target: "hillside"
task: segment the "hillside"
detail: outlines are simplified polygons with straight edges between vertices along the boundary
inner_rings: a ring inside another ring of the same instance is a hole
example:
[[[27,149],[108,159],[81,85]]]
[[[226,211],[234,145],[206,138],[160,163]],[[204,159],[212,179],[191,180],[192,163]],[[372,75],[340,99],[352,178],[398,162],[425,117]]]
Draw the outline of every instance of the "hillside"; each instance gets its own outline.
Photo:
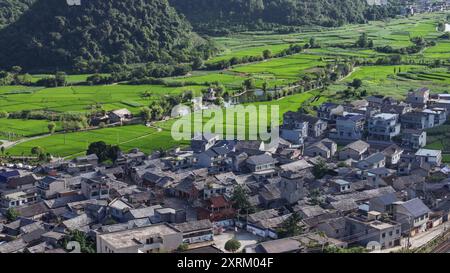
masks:
[[[28,9],[29,7],[35,0],[4,0],[0,1],[0,28],[1,28],[15,21],[20,17],[22,13]]]
[[[398,13],[398,9],[393,7],[392,3],[398,0],[390,0],[390,6],[375,7],[371,7],[367,4],[367,0],[169,0],[170,4],[180,12],[184,14],[197,30],[203,32],[210,32],[215,29],[227,29],[232,28],[239,30],[265,28],[271,29],[274,24],[294,26],[303,25],[339,26],[345,23],[360,23],[375,16],[379,19]]]
[[[68,6],[66,1],[56,0],[38,0],[19,20],[0,31],[0,65],[4,68],[8,68],[14,65],[19,65],[29,70],[47,68],[69,69],[74,68],[78,71],[92,71],[110,64],[129,64],[151,62],[178,63],[189,62],[195,55],[200,54],[196,48],[205,42],[193,33],[190,25],[186,20],[179,16],[175,10],[169,6],[167,0],[97,0],[83,1],[82,6]]]

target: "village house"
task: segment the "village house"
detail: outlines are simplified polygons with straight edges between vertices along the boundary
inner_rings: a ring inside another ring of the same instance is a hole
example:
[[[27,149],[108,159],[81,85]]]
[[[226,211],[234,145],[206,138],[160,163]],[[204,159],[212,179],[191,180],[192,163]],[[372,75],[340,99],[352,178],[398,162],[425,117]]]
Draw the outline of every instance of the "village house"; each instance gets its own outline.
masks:
[[[211,148],[219,141],[220,137],[219,135],[206,133],[204,134],[196,134],[192,140],[191,143],[191,147],[194,152],[197,153],[205,152]]]
[[[207,218],[206,220],[190,221],[191,222],[180,223],[173,226],[183,234],[183,243],[189,244],[189,245],[193,244],[197,244],[201,243],[203,245],[206,243],[214,244],[214,233],[213,224]]]
[[[313,157],[320,156],[325,159],[333,158],[337,151],[337,144],[333,141],[329,139],[324,139],[320,141],[306,147],[304,151],[304,155],[307,156]]]
[[[405,129],[403,130],[402,131],[402,145],[406,148],[415,150],[420,149],[426,146],[427,144],[427,135],[426,131],[410,129]]]
[[[111,123],[122,123],[131,120],[133,116],[131,112],[127,109],[124,108],[124,109],[115,110],[110,112],[109,115],[110,124]]]
[[[114,232],[97,234],[97,253],[157,253],[165,251],[169,252],[177,249],[183,242],[183,233],[168,224],[157,224],[148,226]]]
[[[205,201],[204,205],[198,208],[197,211],[198,219],[201,220],[208,219],[212,222],[230,222],[235,217],[236,211],[232,206],[232,202],[228,201],[224,196],[214,196]]]
[[[367,154],[370,147],[371,146],[367,143],[361,140],[358,140],[354,142],[349,144],[339,151],[339,160],[343,161],[345,160],[352,159],[358,161],[362,160],[365,154]]]
[[[386,166],[391,167],[395,166],[399,163],[401,156],[402,155],[404,151],[402,148],[395,144],[392,144],[383,150],[382,152],[386,159]]]
[[[88,199],[107,199],[109,196],[110,187],[108,183],[108,180],[104,178],[90,178],[86,179],[82,179],[81,184],[81,191],[84,196]]]
[[[386,158],[384,154],[382,153],[374,153],[376,154],[372,154],[366,158],[356,163],[356,167],[363,170],[373,169],[378,168],[385,167],[386,165]]]
[[[329,137],[338,141],[345,142],[349,142],[358,140],[362,139],[365,127],[365,116],[358,114],[346,114],[348,115],[338,117],[336,121],[336,127],[335,131],[330,132]]]
[[[277,228],[287,219],[292,215],[290,214],[280,215],[274,208],[269,210],[262,211],[252,214],[248,215],[246,230],[251,233],[260,237],[265,238],[278,239]]]
[[[46,177],[40,180],[39,181],[37,188],[39,194],[42,199],[51,199],[56,198],[58,194],[63,192],[67,190],[66,183],[67,182],[63,179],[55,178],[57,177],[46,176]]]
[[[415,198],[405,202],[401,202],[401,201],[394,203],[394,220],[402,224],[402,231],[406,234],[410,233],[412,237],[419,233],[426,231],[427,227],[427,223],[429,219],[430,210],[419,198]]]
[[[394,99],[390,97],[385,97],[381,95],[374,95],[366,98],[369,104],[369,107],[378,108],[382,109],[381,108],[386,105],[395,105],[399,103]]]
[[[196,165],[202,168],[208,168],[209,173],[215,173],[226,172],[232,168],[232,159],[227,157],[230,152],[226,147],[213,147],[205,151],[195,155],[196,159]]]
[[[267,154],[263,154],[261,155],[257,155],[249,157],[246,161],[247,166],[249,169],[253,174],[256,179],[261,179],[273,177],[277,173],[275,169],[275,165],[279,162],[275,159],[271,157],[273,156]]]
[[[288,112],[284,114],[284,121],[283,125],[288,128],[295,129],[299,130],[303,137],[308,137],[317,138],[324,134],[324,133],[327,128],[327,123],[319,118],[304,114],[300,112]],[[304,135],[304,127],[308,127],[307,135]]]
[[[434,114],[430,114],[423,111],[412,111],[401,116],[401,124],[403,129],[411,129],[422,130],[426,129],[433,128],[435,124],[434,118]]]
[[[16,191],[3,192],[0,197],[0,201],[1,207],[7,209],[19,207],[28,204],[36,202],[38,199],[38,194],[37,192],[33,190],[20,191],[14,190]]]
[[[411,104],[413,107],[418,108],[425,108],[427,105],[430,99],[430,90],[427,88],[420,88],[416,90],[408,92],[406,100],[406,102]]]
[[[319,106],[317,110],[317,114],[319,118],[328,122],[335,122],[337,118],[337,117],[342,116],[344,111],[344,107],[341,105],[333,103],[327,102]]]
[[[350,236],[345,239],[351,242],[368,248],[372,250],[376,250],[377,245],[373,243],[376,242],[381,249],[390,248],[400,245],[401,235],[401,225],[397,222],[386,220],[381,220],[381,213],[373,211],[369,211],[366,215],[362,214],[352,214],[346,217],[347,231]]]
[[[373,117],[369,119],[368,128],[369,137],[371,140],[384,141],[392,141],[392,139],[400,134],[401,126],[399,122],[399,118],[398,114],[394,114],[382,113],[383,114],[378,114]]]
[[[426,163],[437,167],[441,166],[442,162],[442,152],[441,150],[421,149],[417,151],[415,155],[417,160],[422,163]]]
[[[305,121],[301,121],[297,119],[293,118],[287,118],[289,119],[284,118],[284,123],[281,129],[281,137],[295,144],[303,145],[304,144],[304,140],[308,137],[309,123],[310,122]],[[292,117],[295,113],[291,112],[287,112],[284,116],[290,116]]]

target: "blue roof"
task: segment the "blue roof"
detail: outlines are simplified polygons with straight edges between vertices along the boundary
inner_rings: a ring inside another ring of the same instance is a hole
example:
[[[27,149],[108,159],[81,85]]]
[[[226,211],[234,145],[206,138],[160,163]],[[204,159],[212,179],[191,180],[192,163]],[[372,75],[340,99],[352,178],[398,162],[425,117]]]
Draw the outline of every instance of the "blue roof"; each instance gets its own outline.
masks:
[[[12,170],[14,171],[6,171],[0,172],[0,181],[6,182],[5,181],[9,178],[20,176],[20,173],[16,170]]]

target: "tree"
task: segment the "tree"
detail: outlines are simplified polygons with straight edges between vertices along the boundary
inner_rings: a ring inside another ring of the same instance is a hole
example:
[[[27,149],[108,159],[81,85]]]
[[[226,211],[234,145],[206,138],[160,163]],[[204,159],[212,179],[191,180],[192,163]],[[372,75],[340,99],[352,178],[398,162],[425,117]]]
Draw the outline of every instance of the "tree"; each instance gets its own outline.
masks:
[[[225,250],[229,251],[234,253],[240,249],[241,245],[241,244],[238,240],[234,239],[231,239],[225,243]]]
[[[246,212],[251,212],[254,210],[245,192],[244,188],[240,185],[239,185],[234,188],[234,191],[231,200],[233,203],[233,207],[238,210]]]
[[[39,156],[40,155],[45,153],[44,149],[38,146],[34,147],[31,150],[31,154]]]
[[[263,57],[264,59],[268,59],[272,58],[272,52],[268,49],[267,49],[263,51]]]
[[[303,228],[299,226],[299,224],[302,219],[298,213],[294,212],[290,217],[283,222],[281,226],[278,230],[278,235],[282,238],[290,237],[299,235],[303,233]]]
[[[5,110],[0,110],[0,118],[8,118],[9,115],[8,112],[4,111]]]
[[[189,245],[187,243],[183,243],[176,249],[179,251],[183,252],[188,250],[189,249]]]
[[[315,37],[311,37],[309,41],[309,44],[310,48],[315,48],[319,46],[317,45]]]
[[[361,79],[355,78],[357,79],[354,79],[350,85],[356,89],[360,88],[361,87],[363,83]]]
[[[90,239],[87,236],[84,232],[78,230],[77,230],[70,231],[70,234],[64,240],[63,244],[65,248],[67,248],[67,244],[72,241],[78,242],[80,246],[80,249],[81,253],[95,253],[96,251],[95,243]]]
[[[247,90],[254,89],[255,87],[255,80],[252,78],[248,78],[250,79],[246,79],[243,84],[243,85]]]
[[[121,152],[121,151],[118,145],[111,146],[109,144],[108,148],[107,153],[108,160],[109,159],[114,163],[116,162]]]
[[[99,159],[100,162],[102,162],[108,159],[108,157],[107,152],[108,148],[107,144],[103,141],[98,141],[100,142],[95,142],[90,144],[87,151],[87,155],[96,154]]]
[[[17,210],[14,209],[14,208],[10,208],[6,211],[5,216],[8,221],[8,222],[12,222],[16,220],[17,220],[17,219],[20,215]]]
[[[50,134],[53,134],[55,132],[56,124],[54,122],[50,122],[48,125],[48,129]]]
[[[329,171],[325,161],[321,160],[313,167],[312,173],[316,179],[320,179],[324,177],[328,172]]]
[[[202,68],[204,64],[203,60],[200,57],[196,57],[193,61],[192,68],[197,70]]]
[[[368,42],[368,37],[367,33],[362,33],[356,43],[356,46],[360,48],[364,48],[368,47],[369,41]]]
[[[1,153],[4,154],[5,152],[5,148],[6,147],[2,146],[0,148]]]
[[[143,107],[141,110],[140,114],[142,118],[145,122],[148,122],[152,120],[152,110],[148,107]]]

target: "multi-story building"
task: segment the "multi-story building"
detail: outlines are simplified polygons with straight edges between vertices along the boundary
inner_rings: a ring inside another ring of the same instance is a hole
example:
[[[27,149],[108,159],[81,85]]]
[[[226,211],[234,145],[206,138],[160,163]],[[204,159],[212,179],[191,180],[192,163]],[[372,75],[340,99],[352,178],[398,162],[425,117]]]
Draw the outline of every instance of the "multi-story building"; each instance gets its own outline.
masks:
[[[368,130],[370,140],[385,141],[392,141],[392,139],[400,134],[401,126],[399,122],[399,118],[398,114],[393,114],[384,113],[380,114],[376,114],[373,118],[369,119]]]
[[[342,116],[344,112],[344,107],[341,105],[333,103],[327,102],[318,107],[317,112],[319,118],[326,121],[331,122],[332,122],[336,121],[337,117]]]
[[[157,224],[148,226],[108,233],[101,234],[97,234],[97,253],[153,253],[170,252],[176,250],[183,242],[183,233],[174,227],[167,224]]]
[[[430,90],[427,88],[420,88],[415,91],[410,91],[407,96],[406,101],[406,102],[411,104],[414,107],[421,108],[425,108],[427,105],[430,99]]]
[[[336,139],[336,141],[353,141],[358,140],[363,138],[365,123],[365,116],[357,114],[349,114],[349,115],[338,117],[336,120],[336,131],[331,133],[330,134],[330,138]]]
[[[109,192],[110,188],[108,184],[108,182],[106,178],[90,178],[88,179],[86,178],[81,180],[81,191],[84,196],[88,199],[107,199],[109,196]]]
[[[37,187],[39,195],[44,199],[50,199],[55,198],[58,194],[58,193],[62,192],[66,190],[66,181],[62,179],[60,179],[53,177],[48,176],[40,180]]]
[[[425,147],[427,143],[427,135],[426,131],[410,129],[404,129],[402,132],[402,146],[412,149],[416,150]]]

